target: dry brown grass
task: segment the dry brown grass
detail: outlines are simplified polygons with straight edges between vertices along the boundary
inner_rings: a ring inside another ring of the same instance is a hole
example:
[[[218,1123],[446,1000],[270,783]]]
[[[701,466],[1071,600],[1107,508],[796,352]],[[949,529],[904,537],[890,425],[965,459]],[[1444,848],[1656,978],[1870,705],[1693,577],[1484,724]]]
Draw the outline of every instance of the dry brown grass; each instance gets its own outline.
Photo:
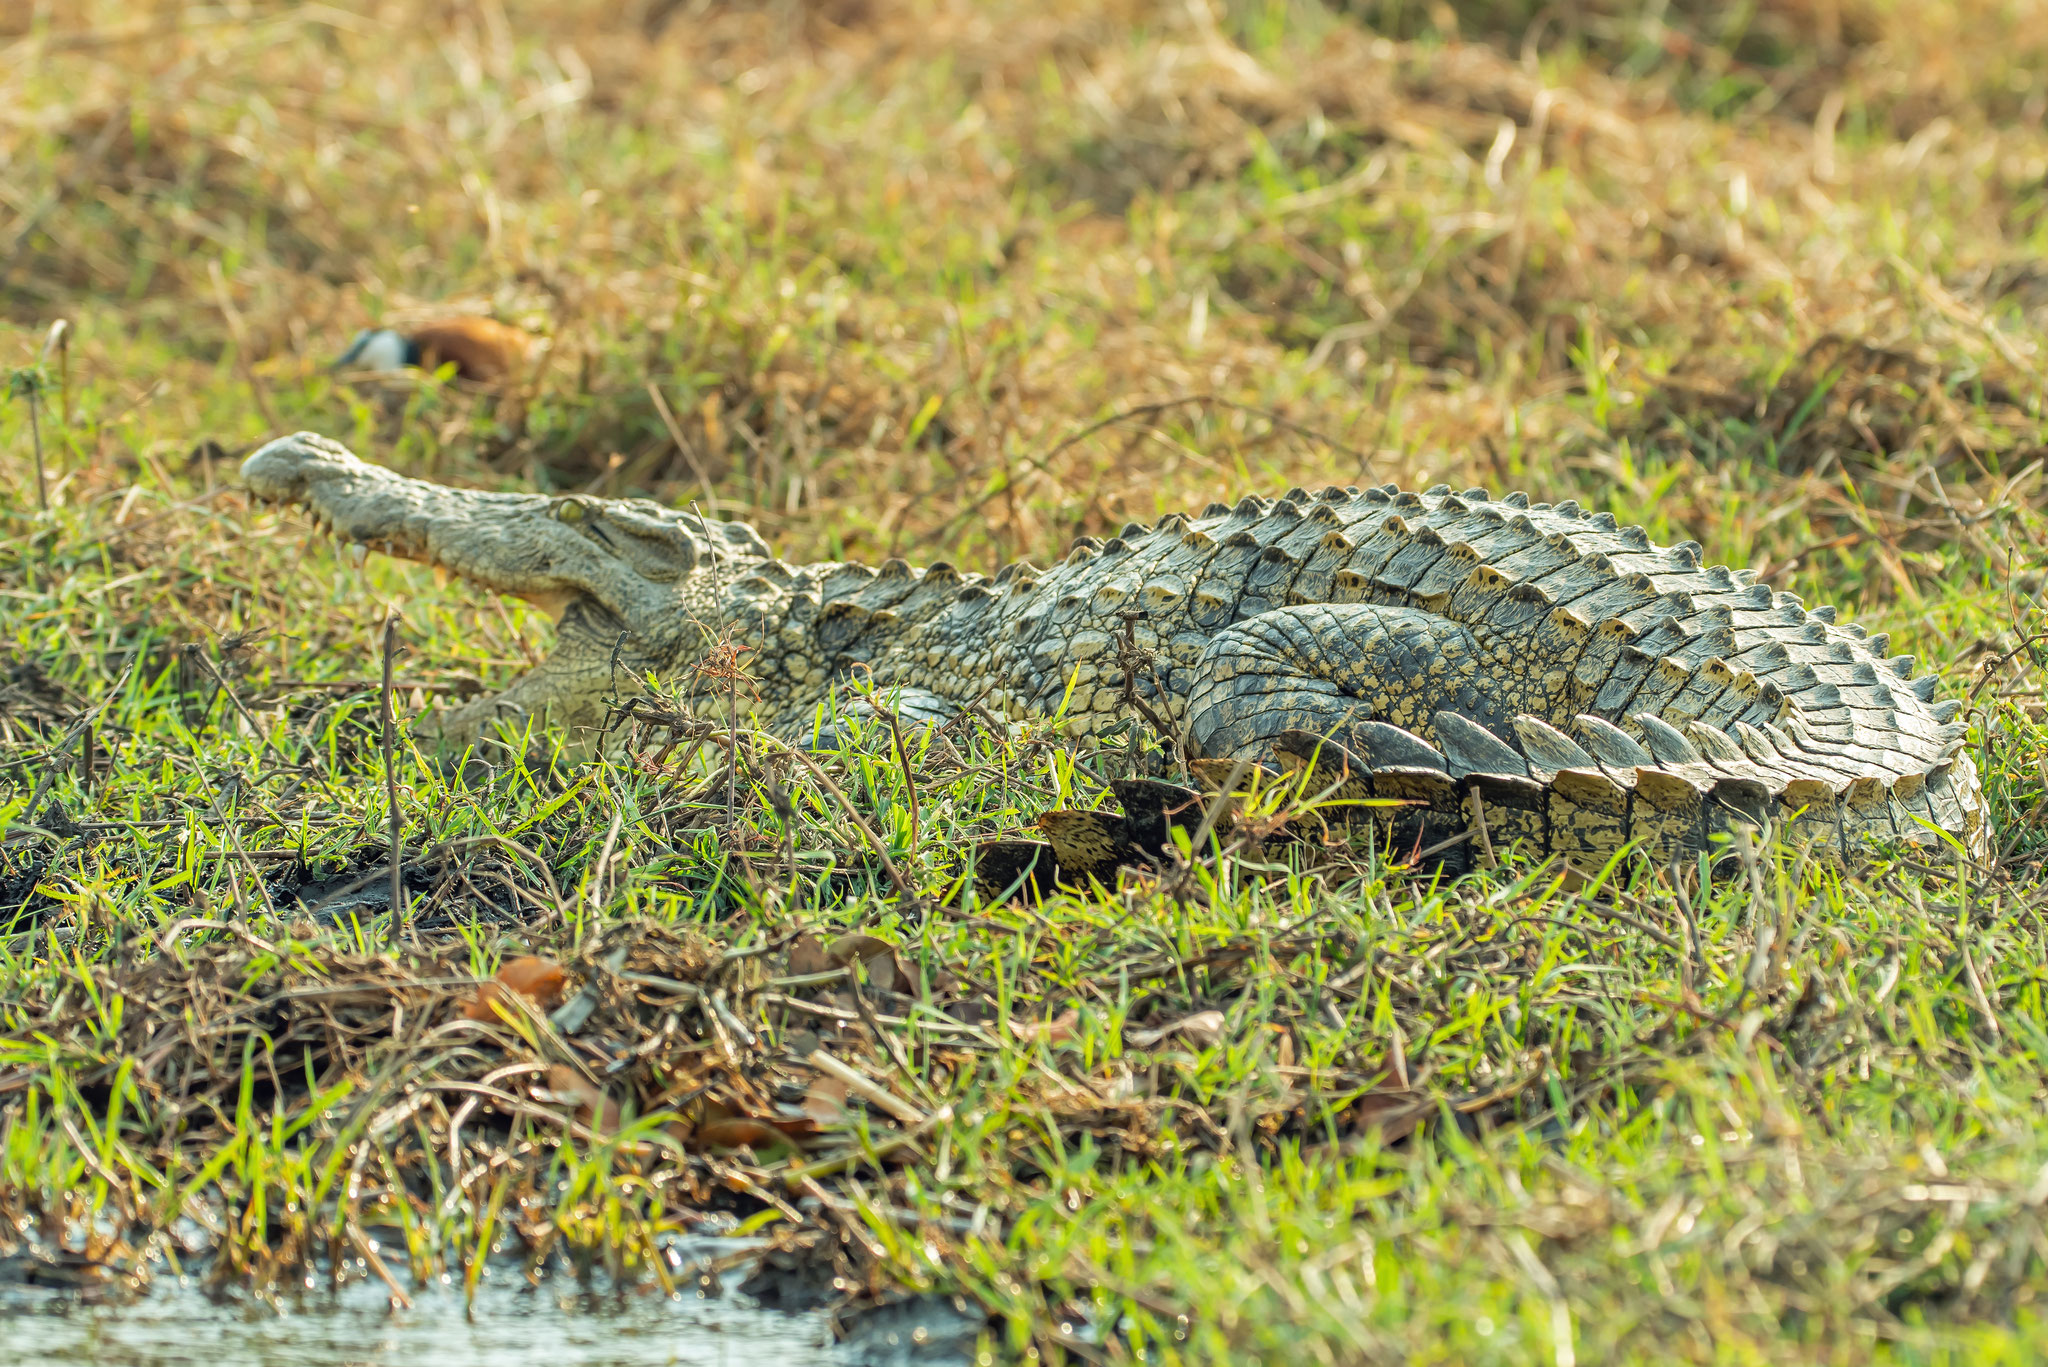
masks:
[[[1120,405],[1207,392],[1270,407],[1370,454],[1375,478],[1610,487],[1621,508],[1712,527],[1732,492],[1770,487],[1771,469],[1870,471],[1911,493],[1904,517],[1946,499],[1994,507],[2039,450],[2043,319],[2028,264],[2042,241],[2048,138],[2039,129],[2048,23],[2041,5],[1787,5],[1728,39],[1729,7],[1683,5],[1659,24],[1616,4],[1567,25],[1505,5],[1466,5],[1459,40],[1437,12],[1364,5],[1398,40],[1311,5],[1061,4],[1018,15],[958,4],[514,6],[209,9],[103,4],[8,15],[0,68],[4,307],[26,346],[52,314],[76,316],[79,370],[133,406],[86,443],[94,468],[183,453],[202,435],[239,450],[266,428],[256,403],[195,405],[231,351],[243,351],[282,421],[356,431],[407,465],[702,498],[696,474],[798,552],[1044,555],[1073,535],[1257,485],[1360,478],[1355,458],[1288,440],[1244,413],[1188,407],[1153,432],[1116,432],[1037,464],[1061,434]],[[348,414],[316,371],[357,324],[448,307],[486,309],[553,335],[549,367],[502,409],[460,395]],[[696,458],[678,452],[647,395],[662,384]],[[1675,500],[1641,478],[1644,464],[1676,466]],[[1829,517],[1808,543],[1854,530]]]

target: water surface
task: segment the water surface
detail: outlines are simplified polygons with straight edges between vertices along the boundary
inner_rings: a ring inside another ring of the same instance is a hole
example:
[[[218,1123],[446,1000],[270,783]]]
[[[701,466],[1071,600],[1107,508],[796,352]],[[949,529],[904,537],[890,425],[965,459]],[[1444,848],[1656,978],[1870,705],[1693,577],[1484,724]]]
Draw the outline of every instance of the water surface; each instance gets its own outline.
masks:
[[[0,1285],[0,1364],[11,1367],[93,1364],[99,1367],[462,1367],[665,1367],[673,1363],[698,1367],[875,1367],[895,1363],[957,1363],[971,1359],[972,1339],[962,1342],[941,1308],[930,1324],[896,1314],[845,1344],[835,1344],[826,1317],[759,1308],[735,1293],[707,1297],[690,1288],[671,1298],[652,1286],[614,1292],[590,1292],[568,1282],[534,1289],[515,1277],[484,1281],[467,1310],[458,1286],[412,1290],[412,1309],[394,1309],[381,1282],[360,1281],[286,1301],[283,1311],[249,1298],[212,1296],[192,1280],[160,1276],[143,1296],[124,1304],[83,1304],[72,1292]]]

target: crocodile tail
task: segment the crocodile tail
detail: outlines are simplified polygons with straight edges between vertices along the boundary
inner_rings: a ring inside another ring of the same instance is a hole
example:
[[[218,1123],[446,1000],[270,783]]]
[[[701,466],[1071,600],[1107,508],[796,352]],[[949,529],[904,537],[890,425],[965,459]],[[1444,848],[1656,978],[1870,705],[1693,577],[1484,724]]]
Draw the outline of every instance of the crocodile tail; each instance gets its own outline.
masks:
[[[1525,850],[1599,863],[1628,848],[1658,863],[1687,862],[1725,850],[1727,837],[1772,833],[1818,854],[1845,854],[1855,841],[1875,836],[1926,846],[1943,839],[1932,827],[1959,835],[1972,855],[1984,854],[1989,830],[1971,799],[1978,790],[1968,756],[1957,752],[1925,773],[1816,776],[1815,770],[1796,768],[1776,742],[1796,751],[1798,738],[1775,727],[1736,739],[1693,723],[1679,729],[1646,712],[1632,718],[1642,740],[1597,716],[1579,716],[1570,735],[1533,715],[1514,719],[1512,740],[1452,712],[1433,717],[1438,745],[1388,723],[1362,723],[1336,736],[1285,730],[1272,741],[1276,760],[1327,801],[1350,802],[1380,826],[1391,855],[1466,864],[1482,851]]]
[[[1191,766],[1207,793],[1152,780],[1114,780],[1115,808],[1048,811],[1036,823],[1045,840],[1000,839],[976,847],[974,881],[984,897],[1049,895],[1057,884],[1114,883],[1118,868],[1158,863],[1175,830],[1230,836],[1238,828],[1239,805],[1214,801],[1225,788],[1237,795],[1297,780],[1316,806],[1263,825],[1266,838],[1328,840],[1332,826],[1374,824],[1384,849],[1397,860],[1462,869],[1515,848],[1592,865],[1629,850],[1662,865],[1727,854],[1729,838],[1775,836],[1820,855],[1842,854],[1873,836],[1929,847],[1958,832],[1970,854],[1983,855],[1989,839],[1970,757],[1957,750],[1922,774],[1817,777],[1812,766],[1795,767],[1801,727],[1739,728],[1735,739],[1692,722],[1679,727],[1646,712],[1630,718],[1641,738],[1593,714],[1578,716],[1569,734],[1530,714],[1513,719],[1511,740],[1453,712],[1432,718],[1436,743],[1391,724],[1366,721],[1331,737],[1304,730],[1283,730],[1270,742],[1280,773],[1243,759],[1198,758]]]

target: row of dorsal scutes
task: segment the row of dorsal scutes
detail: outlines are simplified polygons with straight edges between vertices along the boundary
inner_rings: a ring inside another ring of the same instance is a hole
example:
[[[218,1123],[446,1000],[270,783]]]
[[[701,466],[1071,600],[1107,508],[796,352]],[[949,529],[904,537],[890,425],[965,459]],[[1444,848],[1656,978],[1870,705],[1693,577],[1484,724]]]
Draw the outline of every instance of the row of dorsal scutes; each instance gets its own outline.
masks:
[[[1321,788],[1345,777],[1342,766],[1355,764],[1364,785],[1339,795],[1400,799],[1491,824],[1494,837],[1528,835],[1553,851],[1611,851],[1629,842],[1663,856],[1704,848],[1714,830],[1775,825],[1797,844],[1846,850],[1854,839],[1871,832],[1923,845],[1938,839],[1921,822],[1959,831],[1974,845],[1981,832],[1980,814],[1929,805],[1920,776],[1889,783],[1872,775],[1841,786],[1801,774],[1782,777],[1719,734],[1695,724],[1682,731],[1647,713],[1638,718],[1645,741],[1591,713],[1571,720],[1570,734],[1531,714],[1514,719],[1514,736],[1506,739],[1453,712],[1433,717],[1434,743],[1384,722],[1359,724],[1335,741],[1300,732],[1285,733],[1275,747],[1284,768],[1313,767],[1312,780]],[[1538,826],[1525,825],[1531,811],[1546,814]]]
[[[828,562],[796,569],[779,561],[747,566],[748,573],[735,581],[728,598],[738,607],[786,608],[790,625],[802,631],[838,627],[853,634],[925,621],[941,613],[958,609],[972,610],[992,601],[1017,572],[1014,567],[995,577],[959,570],[944,560],[919,569],[894,556],[875,568],[856,562]]]
[[[1750,757],[1767,772],[1786,768],[1844,786],[1862,779],[1909,780],[1952,758],[1963,734],[1952,703],[1931,705],[1935,676],[1912,679],[1912,657],[1884,658],[1888,641],[1759,583],[1749,571],[1702,566],[1696,542],[1661,549],[1641,530],[1567,502],[1551,505],[1440,486],[1420,494],[1384,487],[1290,492],[1274,503],[1255,498],[1210,506],[1195,520],[1171,514],[1151,529],[1130,528],[1107,544],[1083,541],[1061,569],[1089,565],[1099,585],[1114,585],[1109,561],[1161,535],[1210,543],[1252,579],[1246,597],[1262,605],[1260,568],[1273,565],[1293,602],[1384,599],[1389,591],[1478,630],[1503,658],[1525,652],[1532,641],[1549,649],[1544,668],[1558,684],[1546,712],[1598,712],[1641,734],[1635,714],[1648,713],[1709,728],[1727,744],[1763,749],[1754,738],[1769,734],[1775,754]]]

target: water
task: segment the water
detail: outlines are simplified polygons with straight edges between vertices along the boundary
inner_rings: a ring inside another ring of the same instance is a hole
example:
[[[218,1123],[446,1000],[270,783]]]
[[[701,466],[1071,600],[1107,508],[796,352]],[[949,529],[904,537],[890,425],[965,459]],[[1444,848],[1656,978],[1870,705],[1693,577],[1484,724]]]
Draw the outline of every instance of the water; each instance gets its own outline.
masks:
[[[0,1365],[7,1367],[360,1367],[667,1367],[672,1363],[698,1367],[889,1367],[893,1364],[957,1364],[973,1360],[971,1328],[944,1306],[890,1312],[843,1344],[835,1344],[826,1317],[759,1308],[732,1293],[706,1298],[689,1289],[672,1298],[652,1286],[611,1293],[588,1292],[568,1283],[532,1289],[516,1278],[484,1281],[468,1311],[457,1288],[410,1289],[412,1309],[393,1309],[382,1283],[365,1280],[287,1301],[283,1311],[245,1297],[218,1298],[187,1281],[159,1276],[147,1294],[126,1303],[89,1303],[69,1291],[0,1285]]]

